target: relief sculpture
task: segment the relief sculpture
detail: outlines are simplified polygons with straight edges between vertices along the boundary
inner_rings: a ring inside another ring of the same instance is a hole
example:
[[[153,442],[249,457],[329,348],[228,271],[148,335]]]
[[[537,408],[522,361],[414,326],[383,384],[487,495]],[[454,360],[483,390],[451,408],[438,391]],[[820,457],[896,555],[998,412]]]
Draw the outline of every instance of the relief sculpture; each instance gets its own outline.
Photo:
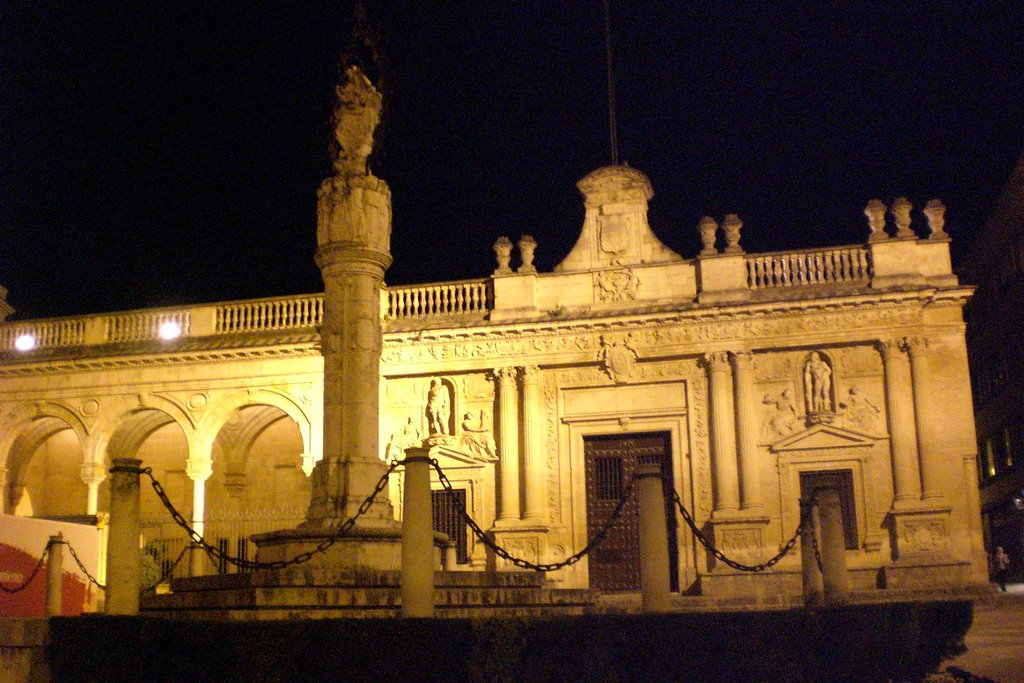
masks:
[[[439,378],[434,378],[429,389],[426,407],[426,415],[428,423],[428,435],[448,435],[451,406],[451,401],[449,389]]]
[[[463,417],[462,426],[462,434],[459,446],[463,451],[479,459],[491,461],[497,460],[496,445],[489,425],[491,421],[487,411],[481,410],[478,417],[474,418],[473,413],[467,412]]]
[[[791,389],[785,388],[777,397],[767,393],[761,403],[771,406],[764,420],[762,427],[762,441],[771,442],[794,432],[800,425],[796,412]]]
[[[843,402],[839,402],[840,414],[847,426],[853,429],[869,433],[880,433],[880,419],[881,410],[866,397],[857,386],[851,386],[848,391],[848,398]]]

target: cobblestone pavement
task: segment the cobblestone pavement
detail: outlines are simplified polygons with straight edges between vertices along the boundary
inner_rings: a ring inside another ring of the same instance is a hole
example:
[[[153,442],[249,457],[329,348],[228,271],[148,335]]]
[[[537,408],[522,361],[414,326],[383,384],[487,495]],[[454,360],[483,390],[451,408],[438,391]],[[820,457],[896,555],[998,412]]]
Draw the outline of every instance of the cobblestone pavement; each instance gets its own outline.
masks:
[[[1001,683],[1024,683],[1024,583],[1008,585],[1008,593],[998,593],[991,600],[976,604],[973,624],[966,637],[967,652],[948,662],[946,668],[954,668]]]

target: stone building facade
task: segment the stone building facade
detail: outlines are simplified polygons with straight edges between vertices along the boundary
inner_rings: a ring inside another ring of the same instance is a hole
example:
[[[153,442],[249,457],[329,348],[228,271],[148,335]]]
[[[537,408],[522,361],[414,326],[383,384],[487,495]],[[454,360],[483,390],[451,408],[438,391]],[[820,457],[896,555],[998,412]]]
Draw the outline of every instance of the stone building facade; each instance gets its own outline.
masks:
[[[699,222],[700,254],[685,259],[660,243],[646,220],[652,187],[642,172],[614,165],[596,170],[579,182],[586,213],[577,244],[552,273],[536,271],[533,237],[495,242],[496,270],[486,279],[389,288],[381,294],[382,339],[378,457],[387,462],[430,435],[453,490],[434,482],[436,524],[458,540],[460,566],[469,572],[506,567],[467,531],[454,511],[460,502],[491,538],[518,558],[553,563],[581,549],[614,507],[638,464],[656,461],[700,529],[719,549],[740,562],[754,564],[778,552],[800,524],[799,498],[824,485],[840,488],[853,588],[970,587],[987,581],[978,499],[977,455],[962,310],[972,292],[953,276],[940,203],[927,204],[925,237],[911,228],[911,205],[901,198],[890,209],[873,200],[866,210],[870,232],[865,245],[748,255],[740,245],[742,222],[734,215]],[[234,545],[245,533],[268,530],[311,501],[307,477],[323,454],[323,358],[318,344],[323,298],[308,296],[0,324],[0,443],[5,513],[59,516],[101,513],[110,457],[140,456],[198,526]],[[795,553],[760,575],[738,572],[713,559],[674,510],[670,527],[673,586],[677,591],[721,596],[800,591],[800,559]],[[622,520],[590,556],[547,577],[559,585],[625,592],[639,588],[636,509],[627,506]],[[401,476],[388,486],[395,516],[401,517]],[[158,519],[160,503],[146,490],[143,513]],[[169,322],[181,335],[161,340],[159,330]],[[31,350],[13,350],[26,334],[36,341]]]

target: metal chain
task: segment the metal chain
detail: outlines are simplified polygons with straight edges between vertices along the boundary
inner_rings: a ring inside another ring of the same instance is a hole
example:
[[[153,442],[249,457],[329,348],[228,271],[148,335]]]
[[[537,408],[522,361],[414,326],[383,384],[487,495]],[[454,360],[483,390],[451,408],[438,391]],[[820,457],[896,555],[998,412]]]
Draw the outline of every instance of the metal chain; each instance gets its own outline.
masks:
[[[817,531],[814,525],[812,510],[812,506],[808,503],[807,508],[807,523],[810,528],[810,534],[814,557],[819,572],[824,573],[823,563],[817,538]]]
[[[728,566],[741,571],[754,572],[760,572],[773,566],[792,550],[802,532],[804,524],[807,522],[808,514],[806,510],[802,511],[800,523],[793,535],[776,555],[760,564],[752,565],[742,564],[727,557],[708,540],[698,528],[693,518],[682,502],[678,493],[673,489],[675,503],[682,516],[700,543],[716,558]]]
[[[154,589],[169,578],[172,573],[192,546],[185,544],[176,559],[168,566],[157,580],[150,586],[141,590],[143,593],[148,592]]]
[[[18,593],[28,587],[40,570],[44,564],[49,552],[51,546],[58,541],[50,539],[47,543],[38,562],[28,578],[20,585],[14,588],[9,588],[0,584],[0,591],[10,594]]]
[[[91,574],[85,566],[77,554],[73,546],[68,541],[63,541],[64,544],[68,549],[80,570],[91,583],[101,590],[106,590],[106,586],[102,584],[94,577]]]
[[[148,476],[155,492],[169,512],[176,523],[184,530],[195,544],[199,546],[215,561],[221,561],[246,570],[261,569],[279,569],[309,561],[314,555],[325,552],[352,529],[358,519],[368,511],[377,495],[387,486],[389,476],[400,463],[394,462],[380,478],[371,494],[362,503],[355,514],[344,521],[336,528],[333,534],[323,539],[313,550],[303,552],[290,559],[271,562],[260,562],[233,556],[216,546],[209,544],[189,523],[170,501],[164,489],[152,474],[152,468],[145,468],[137,471]]]
[[[520,568],[543,572],[551,572],[575,564],[602,542],[606,534],[619,519],[625,504],[632,495],[633,481],[631,480],[624,489],[621,497],[609,518],[581,550],[559,562],[551,563],[535,563],[513,556],[505,549],[489,538],[480,526],[469,515],[458,496],[452,496],[452,501],[457,511],[480,541],[500,557]],[[443,488],[449,492],[454,492],[454,488],[436,459],[431,459],[430,463],[436,471]]]

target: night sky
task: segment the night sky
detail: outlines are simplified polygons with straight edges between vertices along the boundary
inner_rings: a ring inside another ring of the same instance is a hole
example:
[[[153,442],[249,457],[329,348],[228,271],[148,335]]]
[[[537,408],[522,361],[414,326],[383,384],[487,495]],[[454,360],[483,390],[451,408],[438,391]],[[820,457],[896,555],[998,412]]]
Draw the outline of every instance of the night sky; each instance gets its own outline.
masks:
[[[314,263],[316,187],[329,172],[329,124],[337,59],[349,44],[352,9],[349,2],[174,2],[3,2],[0,6],[0,278],[20,319],[323,291]],[[620,159],[649,175],[655,190],[649,220],[658,237],[685,257],[697,255],[699,217],[737,212],[744,221],[742,245],[749,251],[860,243],[868,234],[862,209],[869,199],[910,198],[917,228],[925,225],[918,211],[933,196],[944,200],[956,259],[961,258],[1024,147],[1024,2],[754,3],[612,0]],[[603,0],[369,1],[386,59],[383,75],[389,105],[370,166],[393,190],[392,284],[484,277],[495,268],[491,246],[498,236],[532,234],[538,242],[536,266],[547,272],[572,248],[584,213],[575,182],[609,160]]]

